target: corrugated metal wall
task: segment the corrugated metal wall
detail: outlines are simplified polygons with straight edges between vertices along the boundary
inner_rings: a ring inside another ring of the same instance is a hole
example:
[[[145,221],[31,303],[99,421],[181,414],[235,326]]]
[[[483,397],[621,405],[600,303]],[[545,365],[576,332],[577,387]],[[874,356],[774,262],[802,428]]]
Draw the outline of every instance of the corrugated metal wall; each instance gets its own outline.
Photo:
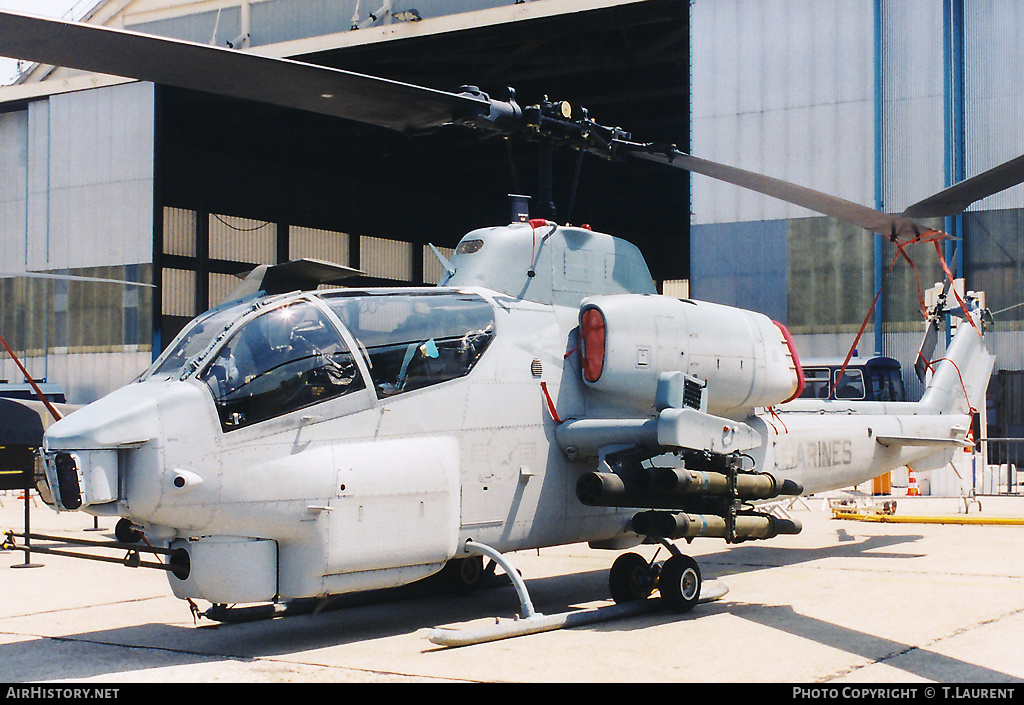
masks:
[[[196,306],[196,297],[197,275],[196,271],[169,268],[165,267],[162,271],[162,302],[161,311],[162,315],[193,317],[197,315]]]
[[[956,181],[956,164],[962,164],[963,179],[1024,153],[1024,3],[1012,0],[838,0],[781,3],[764,0],[697,0],[692,7],[693,153],[815,188],[894,213]],[[874,267],[886,269],[897,251],[886,242],[876,257],[874,236],[852,229],[837,239],[828,233],[837,225],[790,206],[694,175],[691,287],[694,297],[747,306],[778,315],[770,300],[781,285],[787,299],[785,318],[808,355],[835,354],[848,350],[878,288]],[[1024,299],[1024,187],[1019,186],[971,206],[962,226],[968,288],[985,290],[990,308],[1005,310],[991,338],[999,367],[1024,367],[1024,306],[1008,309]],[[944,277],[933,246],[916,245],[908,249],[917,269],[898,261],[880,299],[885,331],[883,351],[909,366],[915,357],[923,329],[919,293]],[[781,283],[767,283],[751,296],[738,295],[743,283],[779,267],[755,238],[771,236],[785,222],[786,274]],[[857,347],[864,353],[873,348],[873,321]],[[926,224],[944,230],[958,225],[937,219]],[[724,281],[737,291],[721,292]],[[907,386],[919,392],[915,378]]]
[[[350,251],[349,236],[345,233],[330,230],[313,228],[302,226],[290,226],[289,231],[289,259],[309,258],[323,260],[343,265],[348,265],[350,261]]]
[[[48,237],[44,239],[32,233],[32,240],[50,243],[47,261],[30,261],[29,266],[35,268],[75,267],[152,261],[154,167],[154,88],[152,84],[132,83],[112,87],[53,96],[49,101],[49,138],[47,148],[50,162],[48,176]]]
[[[691,274],[692,294],[695,298],[762,312],[776,320],[787,321],[787,232],[786,221],[777,220],[765,222],[745,222],[691,226],[691,251],[693,259],[701,261],[700,271]],[[737,253],[742,253],[745,261],[757,266],[736,268]]]
[[[413,247],[412,243],[365,236],[360,236],[360,248],[359,269],[371,276],[375,277],[405,281],[412,281]]]
[[[219,273],[210,273],[208,276],[208,297],[210,306],[213,307],[227,301],[233,290],[238,287],[242,280],[237,276]]]
[[[1024,47],[1020,39],[1024,30],[1024,4],[1014,0],[975,0],[965,5],[964,27],[966,175],[971,176],[1024,153]],[[1003,369],[1024,369],[1024,287],[1024,186],[1019,185],[974,204],[964,218],[964,235],[969,276],[968,287],[985,291],[988,305],[996,317],[997,366]]]
[[[196,227],[197,223],[195,211],[178,208],[164,207],[163,212],[163,253],[192,257],[197,257]]]
[[[256,265],[303,258],[312,258],[358,268],[371,277],[402,282],[414,282],[417,268],[416,255],[423,257],[424,282],[436,281],[440,276],[440,267],[430,251],[421,252],[410,243],[366,236],[355,236],[333,230],[283,223],[276,223],[226,214],[208,214],[166,206],[163,211],[162,315],[172,317],[191,317],[199,313],[200,301],[211,307],[222,302],[239,283],[239,276],[230,272],[244,273]],[[357,238],[358,250],[353,249],[353,238]]]
[[[0,245],[5,271],[26,271],[26,236],[28,172],[27,165],[28,133],[28,110],[0,114]]]
[[[692,3],[692,152],[697,155],[817,188],[856,202],[872,202],[873,128],[873,64],[870,50],[873,26],[871,4],[862,0],[779,2],[774,0],[697,0]],[[693,175],[693,224],[703,224],[810,216],[810,212],[773,199]]]
[[[277,225],[271,222],[227,215],[209,214],[209,257],[217,259],[256,264],[277,262],[276,248],[277,244]]]
[[[942,0],[883,0],[880,5],[880,70],[882,82],[877,91],[881,101],[879,142],[882,155],[878,174],[882,208],[888,212],[898,212],[945,187],[948,182],[947,168],[948,140],[945,134],[949,112],[947,108],[945,20]],[[917,267],[917,273],[904,262],[897,262],[887,280],[879,304],[884,322],[881,352],[902,362],[908,394],[915,399],[924,389],[911,370],[924,332],[923,316],[919,303],[919,290],[930,286],[943,275],[937,254],[932,245],[913,245],[906,251]],[[882,251],[882,265],[887,269],[897,250],[886,242]],[[941,219],[928,222],[941,231],[945,226]]]
[[[969,0],[964,7],[966,133],[967,137],[966,162],[967,176],[971,176],[1024,153],[1024,41],[1024,4],[1017,0]],[[969,210],[991,210],[1024,207],[1024,186],[1017,186],[977,203]]]
[[[942,0],[885,0],[881,5],[882,84],[879,92],[883,102],[881,143],[882,153],[881,171],[883,200],[882,207],[888,212],[899,212],[911,204],[944,188],[944,152],[943,25]]]
[[[57,95],[30,103],[27,109],[0,115],[0,271],[47,273],[144,281],[152,279],[154,163],[154,86],[138,83]],[[152,324],[150,291],[120,284],[28,278],[5,279],[1,292],[3,334],[17,351],[30,353],[30,373],[62,383],[71,402],[89,402],[142,371],[139,360],[149,360]],[[20,373],[10,360],[2,361],[0,376],[19,380]],[[83,364],[82,358],[107,355],[116,358],[103,365]]]
[[[872,204],[874,184],[874,68],[872,46],[874,19],[872,3],[859,0],[776,2],[769,0],[698,0],[692,4],[692,153],[814,188],[860,203]],[[796,332],[844,333],[850,342],[873,298],[870,266],[874,242],[869,235],[791,204],[694,175],[690,289],[692,296],[757,310],[788,324]],[[846,287],[850,274],[868,263],[867,277],[859,276]]]
[[[967,178],[1024,153],[1024,53],[1019,38],[1024,26],[1024,4],[1011,0],[933,0],[927,3],[914,0],[887,0],[884,4],[884,37],[883,72],[885,165],[882,171],[886,210],[897,211],[961,178]],[[967,288],[985,291],[989,307],[997,311],[1024,301],[1024,245],[1024,188],[1017,186],[971,205],[961,227],[954,222],[929,221],[936,229],[957,229],[965,255]],[[916,304],[917,286],[905,275],[901,284],[889,288],[885,298],[887,330],[885,353],[904,361],[913,359],[920,341],[921,322]],[[997,324],[990,337],[997,356],[996,368],[1011,369],[1024,366],[1024,346],[1020,337],[1024,307],[997,314]],[[914,256],[924,288],[944,278],[933,248],[921,245]],[[916,390],[920,385],[913,379],[908,386]],[[959,176],[955,165],[962,164]]]

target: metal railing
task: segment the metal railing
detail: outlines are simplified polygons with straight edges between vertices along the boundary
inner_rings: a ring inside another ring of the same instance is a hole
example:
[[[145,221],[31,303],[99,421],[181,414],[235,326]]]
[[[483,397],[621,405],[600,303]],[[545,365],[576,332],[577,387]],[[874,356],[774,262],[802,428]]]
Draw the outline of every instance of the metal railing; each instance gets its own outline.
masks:
[[[1024,495],[1024,438],[984,438],[980,440],[981,452],[976,454],[972,477],[974,491],[976,495]]]

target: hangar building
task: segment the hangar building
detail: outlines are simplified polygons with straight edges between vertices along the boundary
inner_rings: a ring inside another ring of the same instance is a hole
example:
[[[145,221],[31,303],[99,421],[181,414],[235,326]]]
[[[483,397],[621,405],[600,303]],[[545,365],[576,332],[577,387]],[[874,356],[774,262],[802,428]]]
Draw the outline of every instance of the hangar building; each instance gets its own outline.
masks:
[[[15,86],[0,89],[0,230],[3,271],[56,273],[151,282],[156,288],[15,277],[2,280],[3,332],[28,360],[32,374],[62,382],[70,402],[88,402],[136,376],[191,317],[217,303],[257,264],[309,257],[350,265],[368,274],[361,283],[435,283],[442,272],[427,243],[447,253],[472,228],[508,222],[515,174],[523,191],[536,193],[537,159],[529,144],[508,145],[452,131],[412,141],[401,135],[293,110],[43,66],[31,66]],[[84,21],[285,56],[451,91],[472,83],[502,98],[510,85],[523,105],[549,96],[587,107],[606,124],[621,124],[652,139],[685,146],[688,132],[688,5],[676,2],[583,2],[576,0],[429,2],[416,9],[389,2],[390,14],[355,0],[243,0],[212,2],[122,1],[98,2]],[[686,279],[689,175],[674,169],[642,181],[642,170],[589,162],[583,166],[574,218],[663,253],[654,273],[662,282]],[[556,198],[565,206],[572,154],[556,162]],[[5,366],[2,376],[15,380],[17,369]]]

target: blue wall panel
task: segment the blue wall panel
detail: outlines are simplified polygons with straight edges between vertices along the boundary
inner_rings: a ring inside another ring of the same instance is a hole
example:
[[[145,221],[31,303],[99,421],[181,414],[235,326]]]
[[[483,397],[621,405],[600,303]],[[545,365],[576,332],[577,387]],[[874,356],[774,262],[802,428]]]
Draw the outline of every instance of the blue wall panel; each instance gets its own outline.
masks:
[[[755,310],[783,323],[787,322],[787,220],[744,222],[691,226],[691,273],[690,290],[692,298]]]

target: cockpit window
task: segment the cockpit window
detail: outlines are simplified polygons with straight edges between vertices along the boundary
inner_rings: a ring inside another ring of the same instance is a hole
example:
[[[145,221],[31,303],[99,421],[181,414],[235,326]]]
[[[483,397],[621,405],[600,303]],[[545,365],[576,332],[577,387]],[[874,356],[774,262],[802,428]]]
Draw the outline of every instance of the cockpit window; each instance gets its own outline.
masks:
[[[849,368],[845,369],[841,379],[839,375],[839,368],[823,367],[825,368],[804,367],[805,385],[800,398],[823,399],[862,400],[866,398],[863,372],[861,369]]]
[[[440,383],[467,375],[490,344],[494,334],[494,313],[489,303],[474,293],[445,292],[372,294],[363,292],[325,296],[324,300],[339,317],[364,349],[377,396],[382,398]]]
[[[338,331],[315,304],[305,301],[273,309],[247,322],[230,338],[200,377],[212,390],[224,430],[233,430],[310,405],[363,389],[365,385],[350,351]]]
[[[876,366],[868,370],[868,380],[869,398],[874,400],[889,401],[906,401],[906,394],[900,369],[895,367]]]
[[[201,352],[205,350],[228,326],[240,317],[251,304],[245,304],[212,311],[195,319],[178,336],[171,346],[142,377],[177,378],[186,365]]]

